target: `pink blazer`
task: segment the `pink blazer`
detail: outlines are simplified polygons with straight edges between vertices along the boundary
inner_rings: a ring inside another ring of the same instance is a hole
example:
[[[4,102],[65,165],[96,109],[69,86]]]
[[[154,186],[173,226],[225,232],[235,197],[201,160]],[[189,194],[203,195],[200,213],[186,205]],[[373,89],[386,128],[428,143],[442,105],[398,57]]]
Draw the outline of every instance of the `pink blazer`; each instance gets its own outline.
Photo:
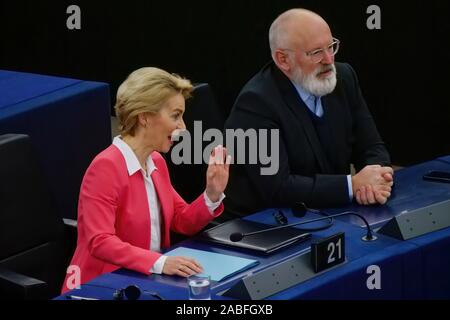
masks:
[[[81,187],[78,208],[78,235],[77,246],[71,264],[80,267],[82,284],[104,273],[111,272],[121,267],[137,271],[146,274],[150,274],[150,269],[162,253],[150,251],[150,222],[149,207],[142,173],[139,171],[129,177],[124,157],[116,146],[112,145],[97,156],[86,171]],[[161,247],[166,248],[170,246],[170,230],[187,235],[193,235],[207,225],[209,221],[221,214],[223,210],[223,203],[218,207],[212,216],[206,205],[202,194],[193,202],[188,205],[172,187],[166,162],[159,153],[153,151],[151,155],[157,169],[153,171],[152,178],[161,206]],[[62,288],[63,293],[69,290],[67,286],[68,274]]]

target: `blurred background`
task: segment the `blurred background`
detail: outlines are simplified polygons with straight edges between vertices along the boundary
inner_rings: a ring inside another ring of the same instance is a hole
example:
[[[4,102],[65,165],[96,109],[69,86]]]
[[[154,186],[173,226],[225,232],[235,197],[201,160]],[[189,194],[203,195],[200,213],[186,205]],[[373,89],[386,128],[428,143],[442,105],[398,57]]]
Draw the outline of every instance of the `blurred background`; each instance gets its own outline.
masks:
[[[132,70],[145,66],[156,66],[184,76],[195,82],[206,82],[211,85],[224,116],[228,114],[240,89],[270,58],[267,33],[271,23],[281,12],[294,7],[303,7],[318,12],[329,22],[334,36],[341,40],[341,48],[335,60],[350,63],[357,72],[364,95],[396,165],[406,166],[450,153],[450,104],[447,97],[448,76],[450,72],[449,52],[450,26],[449,18],[450,4],[447,0],[372,1],[360,0],[356,1],[230,0],[155,1],[151,0],[105,1],[26,0],[12,1],[0,0],[0,69],[37,73],[110,83],[111,89],[111,101],[114,106],[116,88]],[[70,30],[66,27],[67,7],[74,4],[81,8],[81,30]],[[378,5],[381,10],[381,30],[369,30],[365,24],[370,15],[366,11],[369,5]]]

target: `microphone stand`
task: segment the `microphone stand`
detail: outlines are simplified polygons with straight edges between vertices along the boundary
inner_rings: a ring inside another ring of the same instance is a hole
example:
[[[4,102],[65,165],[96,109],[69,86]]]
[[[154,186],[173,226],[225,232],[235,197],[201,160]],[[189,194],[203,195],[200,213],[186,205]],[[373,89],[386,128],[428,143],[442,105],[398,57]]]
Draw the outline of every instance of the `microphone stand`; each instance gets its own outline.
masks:
[[[324,217],[303,221],[298,222],[290,224],[257,231],[248,233],[232,233],[230,236],[230,241],[235,242],[241,241],[244,237],[262,233],[295,226],[305,224],[311,223],[319,221],[337,217],[347,215],[353,215],[359,217],[365,223],[367,230],[366,235],[362,237],[362,241],[374,241],[378,238],[373,234],[370,226],[366,219],[361,215],[355,212],[351,211],[347,211],[338,214],[330,215]]]

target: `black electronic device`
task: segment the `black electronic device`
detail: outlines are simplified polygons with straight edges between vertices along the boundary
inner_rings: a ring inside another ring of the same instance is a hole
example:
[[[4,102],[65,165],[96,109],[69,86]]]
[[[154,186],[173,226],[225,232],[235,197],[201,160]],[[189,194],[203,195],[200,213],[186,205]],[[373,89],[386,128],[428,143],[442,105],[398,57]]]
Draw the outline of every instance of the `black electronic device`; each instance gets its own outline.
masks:
[[[130,285],[125,288],[115,290],[113,294],[113,299],[116,300],[124,300],[125,297],[128,300],[137,300],[140,298],[141,294],[148,295],[159,300],[165,300],[157,293],[144,290],[141,291],[141,290],[138,286],[134,285]]]
[[[271,225],[240,219],[235,219],[207,230],[202,233],[200,239],[229,246],[243,248],[257,251],[268,254],[290,245],[296,243],[309,239],[311,235],[308,233],[296,228],[284,228],[280,230],[250,237],[243,239],[239,242],[235,242],[230,239],[230,235],[236,233],[243,234],[251,232],[265,231],[271,228]]]
[[[439,182],[450,183],[450,172],[444,171],[431,171],[427,173],[423,176],[423,180]]]

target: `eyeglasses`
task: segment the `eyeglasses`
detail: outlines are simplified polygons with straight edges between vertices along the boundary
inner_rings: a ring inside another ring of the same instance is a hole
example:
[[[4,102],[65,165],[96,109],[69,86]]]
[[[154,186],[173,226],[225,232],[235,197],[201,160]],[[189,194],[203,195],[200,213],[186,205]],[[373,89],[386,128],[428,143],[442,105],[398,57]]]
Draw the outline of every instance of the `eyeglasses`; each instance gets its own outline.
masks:
[[[310,58],[313,63],[318,63],[324,59],[325,52],[330,55],[333,56],[338,52],[340,43],[340,40],[333,38],[331,43],[325,48],[316,49],[311,51],[305,52],[306,55]],[[287,49],[283,49],[281,50],[291,51],[295,52],[297,50]]]

